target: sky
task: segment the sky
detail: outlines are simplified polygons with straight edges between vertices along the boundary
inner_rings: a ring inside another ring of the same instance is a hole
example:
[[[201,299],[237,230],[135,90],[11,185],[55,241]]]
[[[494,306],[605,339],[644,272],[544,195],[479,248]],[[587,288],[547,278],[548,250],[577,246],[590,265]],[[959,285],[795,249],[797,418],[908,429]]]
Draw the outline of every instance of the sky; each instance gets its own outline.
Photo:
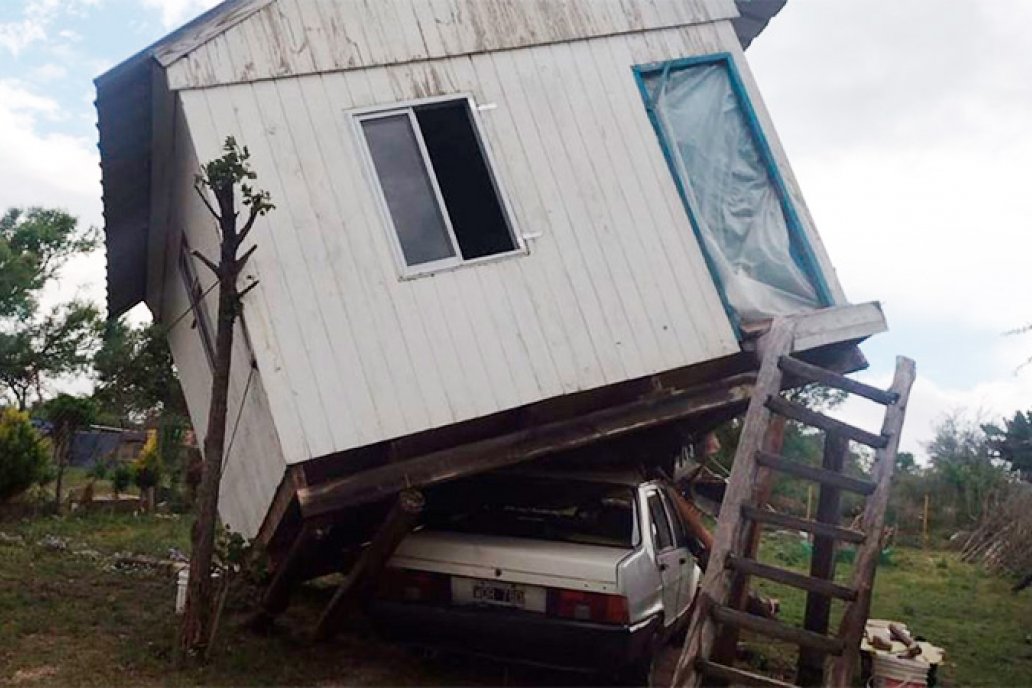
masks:
[[[746,53],[818,228],[851,302],[882,301],[891,329],[863,346],[872,366],[860,378],[887,386],[897,353],[917,359],[918,371],[902,447],[919,454],[941,416],[961,409],[986,420],[1032,407],[1032,368],[1018,369],[1032,354],[1032,335],[1004,336],[1007,331],[1032,322],[1032,270],[1027,269],[1032,242],[1032,192],[1026,161],[1032,160],[1032,137],[1026,132],[1032,106],[1032,52],[1023,33],[1032,22],[1032,3],[1027,0],[791,0]],[[0,208],[40,205],[64,207],[89,225],[102,226],[93,78],[216,3],[212,0],[0,0]],[[70,264],[52,297],[89,296],[103,302],[104,260],[101,254]],[[857,401],[836,413],[871,428],[878,427],[878,409]]]

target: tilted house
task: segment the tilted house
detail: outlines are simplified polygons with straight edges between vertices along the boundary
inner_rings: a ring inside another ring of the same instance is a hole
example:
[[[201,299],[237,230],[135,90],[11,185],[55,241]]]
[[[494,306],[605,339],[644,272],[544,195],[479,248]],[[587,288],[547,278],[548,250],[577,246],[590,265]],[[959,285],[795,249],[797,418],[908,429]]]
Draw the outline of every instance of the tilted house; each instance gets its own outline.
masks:
[[[171,326],[170,343],[199,438],[205,435],[216,296],[212,277],[190,251],[216,255],[216,226],[192,186],[200,164],[219,156],[228,135],[249,148],[259,187],[269,190],[276,207],[251,234],[257,250],[248,270],[259,285],[247,294],[234,350],[228,451],[220,504],[223,519],[233,528],[271,543],[303,519],[328,516],[396,489],[546,454],[728,408],[739,411],[749,391],[740,374],[755,368],[749,334],[775,316],[812,312],[801,349],[858,340],[885,327],[878,306],[848,307],[755,84],[742,49],[783,1],[743,1],[705,0],[242,0],[227,2],[97,80],[112,317],[144,300],[157,319]]]

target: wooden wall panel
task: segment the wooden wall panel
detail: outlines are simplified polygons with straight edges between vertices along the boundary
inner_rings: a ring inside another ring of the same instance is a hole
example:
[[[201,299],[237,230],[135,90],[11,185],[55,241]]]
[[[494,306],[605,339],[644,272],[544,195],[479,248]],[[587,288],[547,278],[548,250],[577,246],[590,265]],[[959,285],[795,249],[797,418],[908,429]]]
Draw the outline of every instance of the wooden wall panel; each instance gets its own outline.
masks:
[[[220,499],[220,516],[230,527],[246,536],[255,536],[284,472],[286,465],[268,396],[259,371],[252,371],[252,353],[248,338],[254,328],[265,336],[271,331],[265,324],[255,328],[251,308],[245,307],[244,320],[236,326],[229,396],[229,423]],[[175,157],[171,166],[168,204],[172,213],[166,234],[162,320],[169,327],[169,342],[186,398],[198,444],[202,446],[206,431],[211,382],[211,373],[181,275],[178,260],[183,233],[191,247],[211,257],[217,256],[217,238],[214,222],[193,190],[193,179],[198,170],[198,161],[187,124],[179,109],[174,142]],[[217,291],[213,289],[203,303],[213,327],[216,321]],[[205,289],[214,282],[214,276],[196,259],[195,267]],[[200,129],[199,123],[192,119],[191,128]]]
[[[565,0],[355,0],[257,0],[238,15],[246,18],[218,33],[213,31],[198,31],[162,49],[156,57],[168,70],[170,86],[175,90],[366,67],[380,66],[556,43],[709,22],[738,16],[733,0],[595,0],[576,2]],[[227,72],[223,46],[210,38],[217,34],[232,47],[248,43],[262,47],[259,54],[250,54]]]
[[[565,394],[728,355],[739,350],[641,101],[631,65],[729,49],[733,36],[714,23],[512,50],[189,90],[179,93],[201,161],[215,157],[225,136],[233,135],[250,148],[260,187],[269,189],[278,208],[255,228],[254,272],[262,283],[249,298],[247,314],[259,367],[286,461],[292,463]],[[465,92],[489,108],[480,114],[485,143],[495,158],[497,177],[510,198],[518,231],[529,236],[529,254],[406,280],[399,280],[386,223],[349,109]],[[275,50],[256,62],[274,10],[296,26],[341,10],[338,2],[281,0],[239,26],[239,37],[210,43],[224,71],[277,69]],[[401,21],[402,8],[419,17],[434,16],[452,0],[372,4],[361,11]],[[329,60],[365,60],[371,42],[311,52],[316,69]],[[637,3],[641,22],[674,21],[679,15],[663,3]],[[607,0],[589,17],[564,19],[596,30],[621,4]],[[429,52],[461,40],[444,26],[421,39]],[[416,50],[416,36],[399,31],[382,50]],[[525,39],[546,28],[527,24]]]

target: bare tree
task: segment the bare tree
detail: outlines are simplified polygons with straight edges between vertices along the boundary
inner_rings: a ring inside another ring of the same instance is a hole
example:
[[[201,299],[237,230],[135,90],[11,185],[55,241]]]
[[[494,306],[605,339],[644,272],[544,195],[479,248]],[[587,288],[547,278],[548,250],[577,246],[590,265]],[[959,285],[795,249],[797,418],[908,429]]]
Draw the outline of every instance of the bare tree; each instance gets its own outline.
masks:
[[[202,473],[196,508],[197,514],[192,533],[192,548],[186,606],[180,631],[179,656],[184,662],[191,658],[206,659],[213,615],[213,587],[211,578],[217,520],[217,506],[225,446],[228,397],[234,324],[242,309],[242,298],[257,282],[238,291],[238,279],[257,246],[252,247],[238,257],[238,253],[259,217],[274,209],[268,192],[256,190],[249,183],[257,178],[249,165],[249,151],[229,136],[224,145],[224,155],[204,165],[195,182],[195,190],[217,222],[220,233],[220,255],[217,263],[196,250],[193,254],[212,271],[218,280],[219,290],[215,358]],[[238,185],[246,216],[243,227],[238,227],[239,213],[236,205]],[[214,196],[217,208],[210,203],[208,191]]]

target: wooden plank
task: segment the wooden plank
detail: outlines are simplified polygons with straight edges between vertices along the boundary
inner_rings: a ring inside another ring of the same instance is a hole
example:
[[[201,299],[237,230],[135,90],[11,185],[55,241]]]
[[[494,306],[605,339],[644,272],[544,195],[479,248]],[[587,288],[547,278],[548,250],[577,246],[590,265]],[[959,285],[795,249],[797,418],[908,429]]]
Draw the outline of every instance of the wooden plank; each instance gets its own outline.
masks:
[[[788,459],[779,455],[760,451],[757,455],[756,459],[759,464],[790,475],[863,495],[870,495],[875,489],[876,485],[872,482],[819,468]]]
[[[822,523],[781,513],[759,509],[745,504],[742,508],[742,514],[748,519],[765,524],[778,526],[794,530],[799,530],[833,538],[846,542],[857,543],[865,542],[866,537],[863,532]]]
[[[880,554],[881,538],[890,491],[896,456],[910,392],[916,376],[915,362],[905,357],[898,357],[893,383],[889,390],[900,395],[897,403],[888,407],[881,432],[890,438],[888,444],[876,452],[874,469],[877,488],[867,501],[862,525],[871,537],[858,551],[855,565],[852,585],[858,592],[858,599],[847,607],[840,625],[839,635],[845,642],[846,651],[831,667],[823,683],[832,686],[851,686],[858,659],[857,655],[869,609],[877,562]]]
[[[732,555],[728,560],[728,565],[733,569],[741,573],[752,576],[756,576],[821,595],[850,601],[856,599],[856,592],[848,587],[836,584],[826,579],[802,574],[760,563],[754,559]]]
[[[792,375],[814,382],[860,396],[884,405],[894,404],[898,398],[896,394],[865,384],[834,372],[805,362],[791,356],[783,356],[779,363],[783,372]]]
[[[420,487],[517,464],[547,454],[582,446],[594,442],[743,402],[750,393],[749,374],[733,377],[714,385],[707,385],[673,394],[650,398],[509,434],[444,450],[370,470],[356,475],[305,488],[298,493],[301,510],[306,519],[359,504],[376,501],[408,487]]]
[[[756,686],[762,688],[794,688],[792,684],[787,683],[768,677],[701,658],[696,659],[696,666],[702,675],[733,685]]]
[[[320,616],[314,631],[315,639],[325,639],[332,636],[339,628],[340,622],[344,616],[369,589],[403,539],[410,533],[425,505],[424,497],[418,491],[408,490],[400,494],[369,544],[364,550]]]
[[[841,654],[844,646],[842,640],[808,631],[776,621],[752,615],[748,613],[717,605],[712,608],[711,614],[717,622],[723,624],[730,624],[766,636],[804,647],[809,647],[817,649],[828,654],[837,655]]]
[[[261,613],[270,618],[281,614],[288,606],[291,593],[303,574],[303,564],[305,559],[316,539],[316,530],[309,526],[303,526],[298,532],[283,561],[277,566],[273,577],[263,593],[261,601]]]
[[[832,538],[817,535],[814,539],[810,568],[810,576],[832,582],[835,576],[835,561],[836,541]],[[803,627],[807,630],[824,634],[828,632],[831,608],[831,595],[812,591],[807,596]],[[800,685],[820,687],[823,683],[823,669],[825,657],[822,653],[808,648],[803,648],[798,657],[797,681]],[[825,440],[822,463],[824,471],[837,476],[843,469],[848,452],[848,441],[835,434],[829,434]],[[825,484],[821,488],[816,515],[817,520],[824,523],[837,523],[840,516],[841,491],[837,487]],[[850,601],[856,598],[855,591],[848,589],[854,594]]]
[[[793,340],[794,324],[788,320],[778,320],[763,343],[768,355],[764,356],[740,436],[731,473],[714,536],[714,545],[699,593],[703,600],[693,612],[675,675],[674,685],[698,688],[702,680],[693,663],[696,657],[709,658],[716,637],[717,628],[708,612],[709,600],[727,600],[734,575],[726,566],[727,559],[732,553],[742,551],[747,533],[747,523],[741,516],[741,509],[752,497],[756,471],[755,454],[760,449],[772,415],[763,400],[780,389],[782,376],[777,364],[778,357],[789,351]]]
[[[829,432],[833,432],[876,449],[885,447],[889,440],[883,435],[877,435],[835,419],[818,412],[813,411],[800,404],[788,400],[775,394],[769,397],[766,404],[770,410],[785,417]]]

